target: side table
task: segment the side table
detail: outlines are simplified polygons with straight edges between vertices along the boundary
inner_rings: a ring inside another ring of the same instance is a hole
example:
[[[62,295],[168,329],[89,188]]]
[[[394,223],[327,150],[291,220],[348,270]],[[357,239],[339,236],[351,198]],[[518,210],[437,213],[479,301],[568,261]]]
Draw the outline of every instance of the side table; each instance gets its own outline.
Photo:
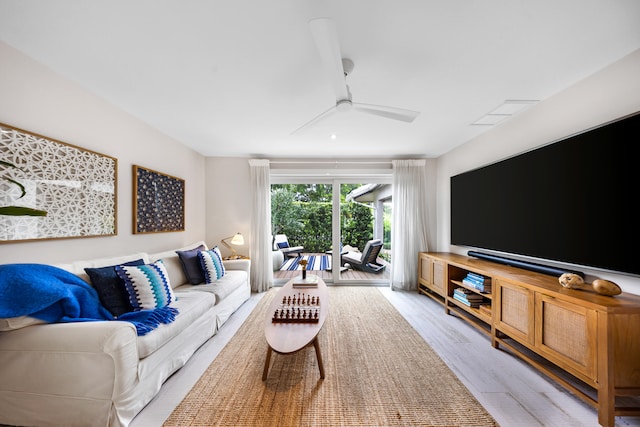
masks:
[[[223,257],[223,260],[227,261],[230,260],[247,260],[251,259],[247,256],[241,255],[235,255],[231,256]]]

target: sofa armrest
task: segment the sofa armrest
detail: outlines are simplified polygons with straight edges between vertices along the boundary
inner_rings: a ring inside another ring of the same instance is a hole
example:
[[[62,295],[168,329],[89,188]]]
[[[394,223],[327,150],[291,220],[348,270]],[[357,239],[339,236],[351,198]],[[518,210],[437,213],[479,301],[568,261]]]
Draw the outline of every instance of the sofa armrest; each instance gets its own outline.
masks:
[[[87,399],[110,402],[134,386],[137,381],[138,358],[137,347],[137,334],[134,325],[128,322],[116,321],[97,321],[35,325],[11,331],[0,333],[0,394],[11,393],[18,395],[52,396]],[[24,402],[25,407],[18,411],[38,409],[29,407],[36,399],[19,399],[12,402]],[[0,398],[0,413],[11,408],[4,408]]]
[[[223,262],[225,269],[232,270],[242,270],[246,271],[249,276],[250,272],[250,269],[251,263],[249,259],[240,259],[236,260],[224,260]]]

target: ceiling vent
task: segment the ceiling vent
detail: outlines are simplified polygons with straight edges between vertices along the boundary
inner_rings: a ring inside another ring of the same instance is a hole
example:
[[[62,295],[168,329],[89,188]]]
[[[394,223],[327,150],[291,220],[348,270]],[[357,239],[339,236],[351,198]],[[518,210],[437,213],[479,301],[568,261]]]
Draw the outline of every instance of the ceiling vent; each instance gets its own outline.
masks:
[[[503,104],[491,111],[472,123],[472,125],[486,125],[490,126],[495,125],[504,120],[524,110],[539,101],[535,100],[506,100]]]

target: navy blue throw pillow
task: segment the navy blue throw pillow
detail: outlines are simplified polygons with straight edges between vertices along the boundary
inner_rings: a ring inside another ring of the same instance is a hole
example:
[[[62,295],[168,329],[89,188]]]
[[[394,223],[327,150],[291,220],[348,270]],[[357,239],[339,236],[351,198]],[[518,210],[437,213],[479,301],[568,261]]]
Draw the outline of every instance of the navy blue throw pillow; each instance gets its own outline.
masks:
[[[97,268],[84,268],[85,272],[89,275],[92,285],[96,290],[102,305],[114,315],[115,318],[125,313],[133,311],[133,308],[129,301],[129,297],[126,291],[124,282],[118,275],[114,266],[109,266]],[[122,265],[129,266],[143,265],[144,261],[141,259],[122,264]]]
[[[199,251],[205,250],[205,245],[201,245],[193,249],[184,251],[176,251],[182,264],[183,270],[190,284],[195,285],[202,283],[205,279],[204,272],[202,269],[198,255]]]

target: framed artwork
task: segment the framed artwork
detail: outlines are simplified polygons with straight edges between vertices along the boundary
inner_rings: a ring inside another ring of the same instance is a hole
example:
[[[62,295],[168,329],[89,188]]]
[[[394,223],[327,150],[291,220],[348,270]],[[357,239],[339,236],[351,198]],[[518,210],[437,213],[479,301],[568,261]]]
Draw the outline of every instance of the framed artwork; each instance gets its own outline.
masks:
[[[133,218],[134,222],[133,229],[133,234],[181,231],[185,230],[185,180],[134,165],[133,170],[133,205],[134,209]]]
[[[117,159],[109,156],[88,150],[50,138],[0,123],[0,243],[23,241],[101,236],[117,235]]]

